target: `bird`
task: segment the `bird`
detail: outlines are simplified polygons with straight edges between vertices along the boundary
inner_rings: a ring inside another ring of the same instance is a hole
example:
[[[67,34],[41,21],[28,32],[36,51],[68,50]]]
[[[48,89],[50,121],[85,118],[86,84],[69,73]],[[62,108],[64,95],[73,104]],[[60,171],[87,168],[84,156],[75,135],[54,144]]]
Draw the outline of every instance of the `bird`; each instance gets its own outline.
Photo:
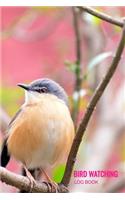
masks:
[[[74,137],[75,133],[73,121],[70,113],[69,106],[68,97],[63,87],[53,80],[48,78],[40,78],[28,84],[19,83],[18,86],[25,90],[25,100],[23,104],[13,118],[8,126],[7,131],[6,137],[3,143],[2,148],[1,154],[0,158],[2,167],[6,167],[11,157],[15,158],[19,162],[21,163],[25,171],[26,175],[29,179],[31,184],[31,190],[35,181],[31,172],[36,169],[42,170],[46,177],[48,181],[52,182],[52,180],[48,174],[46,173],[46,169],[51,168],[59,164],[63,159],[67,160],[68,156]]]

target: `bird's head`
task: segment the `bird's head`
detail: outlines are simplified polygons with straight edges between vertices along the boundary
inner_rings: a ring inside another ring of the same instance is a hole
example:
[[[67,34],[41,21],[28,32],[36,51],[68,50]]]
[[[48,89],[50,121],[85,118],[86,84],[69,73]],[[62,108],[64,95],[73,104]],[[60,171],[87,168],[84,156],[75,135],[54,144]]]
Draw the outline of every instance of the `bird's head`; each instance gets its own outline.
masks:
[[[44,79],[38,79],[34,81],[29,84],[18,84],[18,86],[26,90],[25,94],[26,92],[26,100],[24,101],[27,101],[31,99],[32,98],[37,99],[41,98],[41,95],[44,95],[49,94],[54,95],[58,98],[61,99],[68,107],[68,98],[66,92],[64,90],[59,84],[52,80],[47,78],[42,78]]]

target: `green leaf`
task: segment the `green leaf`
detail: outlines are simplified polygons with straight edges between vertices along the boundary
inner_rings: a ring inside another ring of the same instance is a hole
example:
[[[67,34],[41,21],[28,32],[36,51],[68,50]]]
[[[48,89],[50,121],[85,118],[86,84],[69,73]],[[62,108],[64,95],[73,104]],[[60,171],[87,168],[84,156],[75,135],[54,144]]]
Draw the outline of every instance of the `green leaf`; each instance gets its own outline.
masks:
[[[67,60],[64,62],[64,63],[69,70],[74,73],[76,73],[77,69],[77,67],[78,67],[76,63],[73,63]]]
[[[65,169],[65,166],[66,165],[62,164],[58,166],[53,170],[53,180],[57,183],[61,182]]]
[[[96,56],[92,59],[88,65],[88,70],[91,70],[92,69],[99,64],[104,60],[112,55],[112,52],[106,52],[102,53]]]
[[[83,81],[86,81],[87,79],[88,73],[85,73],[83,77]]]

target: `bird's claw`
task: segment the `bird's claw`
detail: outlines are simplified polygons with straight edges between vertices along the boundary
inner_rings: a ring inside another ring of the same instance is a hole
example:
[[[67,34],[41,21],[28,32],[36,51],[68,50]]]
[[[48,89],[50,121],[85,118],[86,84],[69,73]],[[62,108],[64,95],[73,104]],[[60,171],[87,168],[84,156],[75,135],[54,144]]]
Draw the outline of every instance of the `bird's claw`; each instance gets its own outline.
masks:
[[[25,166],[24,167],[25,171],[28,178],[30,182],[30,187],[29,192],[31,193],[35,184],[36,184],[36,182],[34,178]]]
[[[48,188],[48,192],[52,193],[56,192],[57,194],[58,190],[58,184],[57,184],[54,182],[44,182],[46,181],[42,182],[46,184]]]
[[[31,193],[34,187],[34,186],[36,183],[35,179],[32,177],[28,177],[28,178],[30,182],[30,187],[29,192]]]

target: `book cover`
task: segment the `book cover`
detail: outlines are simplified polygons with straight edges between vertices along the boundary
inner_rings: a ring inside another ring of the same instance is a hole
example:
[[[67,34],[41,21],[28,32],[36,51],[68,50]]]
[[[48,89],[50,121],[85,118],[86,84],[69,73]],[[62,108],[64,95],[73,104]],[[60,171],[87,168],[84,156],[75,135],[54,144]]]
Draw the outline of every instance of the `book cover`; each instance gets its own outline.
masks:
[[[20,191],[27,192],[62,192],[115,193],[125,193],[125,82],[125,53],[124,49],[125,39],[125,24],[124,19],[125,11],[125,7],[112,7],[108,6],[98,7],[79,6],[73,7],[67,6],[63,7],[39,6],[11,6],[2,7],[1,5],[0,10],[1,25],[0,23],[0,56],[1,78],[0,137],[1,162],[0,173],[0,193],[16,193]],[[24,86],[26,91],[17,86],[19,84],[28,84]],[[26,167],[32,178],[27,177],[27,171],[23,170]],[[14,117],[19,109],[20,113]],[[38,80],[42,81],[33,83]],[[9,126],[9,122],[13,120]],[[31,95],[26,96],[27,93]]]

